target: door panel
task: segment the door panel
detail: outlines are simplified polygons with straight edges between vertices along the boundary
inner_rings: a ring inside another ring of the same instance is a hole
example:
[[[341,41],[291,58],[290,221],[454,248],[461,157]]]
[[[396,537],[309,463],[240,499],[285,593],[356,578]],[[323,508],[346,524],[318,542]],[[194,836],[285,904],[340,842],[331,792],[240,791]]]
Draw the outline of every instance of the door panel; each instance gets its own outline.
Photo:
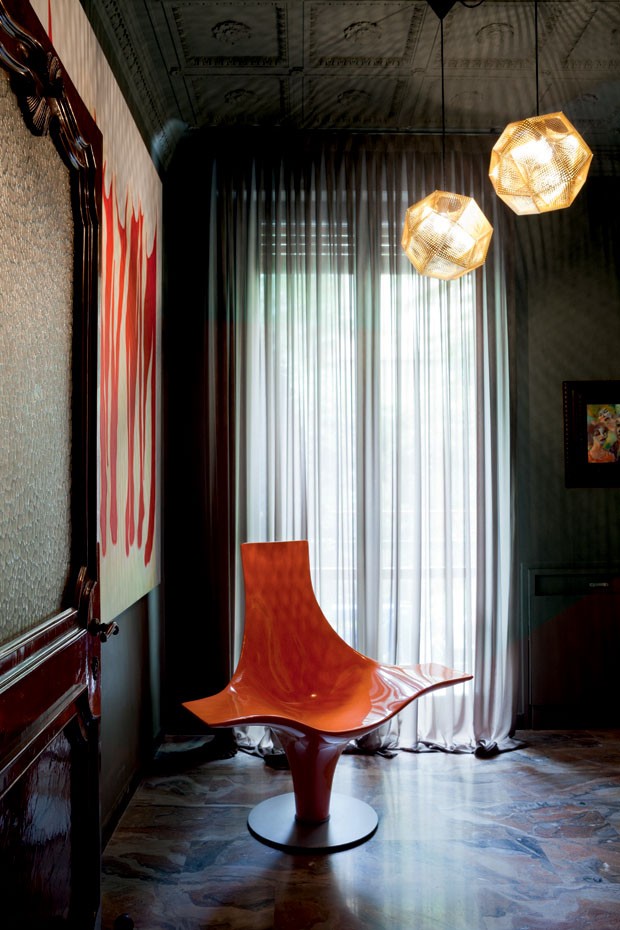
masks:
[[[0,899],[0,924],[10,930],[39,930],[62,927],[89,930],[100,923],[99,722],[99,674],[102,633],[99,624],[96,546],[96,372],[98,221],[101,184],[101,135],[66,75],[27,0],[0,0]]]

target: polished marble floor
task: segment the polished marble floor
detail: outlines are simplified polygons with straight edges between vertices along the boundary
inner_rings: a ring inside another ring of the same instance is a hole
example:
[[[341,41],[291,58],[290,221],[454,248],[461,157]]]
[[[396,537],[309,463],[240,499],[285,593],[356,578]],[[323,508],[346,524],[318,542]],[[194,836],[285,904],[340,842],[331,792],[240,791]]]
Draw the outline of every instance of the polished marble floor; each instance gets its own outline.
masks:
[[[291,855],[266,846],[248,834],[247,813],[258,801],[290,790],[290,773],[266,766],[260,759],[240,752],[232,758],[188,766],[179,751],[175,760],[143,780],[105,850],[103,866],[103,930],[112,930],[117,914],[129,913],[139,930],[420,930],[620,930],[620,731],[582,731],[574,732],[520,732],[523,748],[485,759],[469,755],[399,753],[392,758],[345,754],[336,771],[334,790],[369,802],[380,815],[376,835],[364,845],[329,855]]]

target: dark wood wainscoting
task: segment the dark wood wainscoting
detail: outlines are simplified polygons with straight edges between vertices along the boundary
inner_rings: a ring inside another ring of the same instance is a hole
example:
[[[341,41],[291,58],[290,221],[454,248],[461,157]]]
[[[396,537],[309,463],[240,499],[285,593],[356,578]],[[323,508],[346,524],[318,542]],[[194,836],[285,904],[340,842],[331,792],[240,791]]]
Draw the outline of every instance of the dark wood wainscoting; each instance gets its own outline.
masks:
[[[77,626],[75,617],[70,613],[15,642],[0,654],[0,867],[0,921],[5,930],[38,930],[55,927],[86,928],[95,926],[99,905],[100,856],[98,775],[99,749],[97,706],[99,654],[99,640]]]
[[[0,136],[0,278],[0,449],[9,450],[0,473],[0,924],[3,930],[92,930],[100,924],[100,854],[99,780],[100,648],[108,632],[99,625],[96,537],[96,468],[98,255],[101,188],[101,134],[70,81],[28,0],[0,0],[1,131]]]

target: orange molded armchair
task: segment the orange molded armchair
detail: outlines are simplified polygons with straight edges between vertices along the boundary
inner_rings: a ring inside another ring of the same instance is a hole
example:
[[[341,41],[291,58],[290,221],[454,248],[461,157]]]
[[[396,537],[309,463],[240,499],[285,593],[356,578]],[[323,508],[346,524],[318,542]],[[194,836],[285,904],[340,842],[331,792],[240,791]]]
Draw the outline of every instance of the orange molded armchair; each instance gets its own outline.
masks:
[[[290,763],[294,792],[264,801],[252,810],[247,823],[254,836],[281,849],[335,850],[358,844],[375,833],[377,814],[366,803],[332,793],[332,781],[338,759],[350,740],[364,735],[383,724],[413,700],[432,690],[466,681],[473,676],[434,663],[402,667],[382,665],[354,650],[336,633],[321,611],[312,587],[307,541],[243,544],[241,550],[245,588],[245,630],[239,662],[228,687],[213,696],[188,702],[183,705],[211,728],[258,724],[269,726],[278,736]]]

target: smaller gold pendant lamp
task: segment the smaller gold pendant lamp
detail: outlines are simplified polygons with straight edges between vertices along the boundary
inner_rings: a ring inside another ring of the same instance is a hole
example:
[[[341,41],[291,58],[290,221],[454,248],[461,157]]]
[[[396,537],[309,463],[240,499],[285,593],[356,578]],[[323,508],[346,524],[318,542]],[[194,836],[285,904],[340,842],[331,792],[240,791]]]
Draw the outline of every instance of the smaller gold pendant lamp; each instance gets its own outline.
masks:
[[[518,215],[542,213],[570,206],[586,180],[592,157],[592,152],[574,127],[561,111],[512,123],[506,127],[492,150],[489,177],[498,196]]]
[[[478,267],[484,263],[492,236],[493,228],[473,198],[460,194],[437,190],[407,209],[401,244],[410,261],[419,273],[444,280],[453,280]]]
[[[403,250],[412,264],[420,274],[444,280],[454,280],[484,264],[492,235],[493,228],[472,197],[443,190],[436,190],[407,209],[401,243]],[[445,123],[444,48],[443,18],[453,4],[442,0],[432,3],[428,1],[440,19],[442,140],[442,179],[445,187]]]

